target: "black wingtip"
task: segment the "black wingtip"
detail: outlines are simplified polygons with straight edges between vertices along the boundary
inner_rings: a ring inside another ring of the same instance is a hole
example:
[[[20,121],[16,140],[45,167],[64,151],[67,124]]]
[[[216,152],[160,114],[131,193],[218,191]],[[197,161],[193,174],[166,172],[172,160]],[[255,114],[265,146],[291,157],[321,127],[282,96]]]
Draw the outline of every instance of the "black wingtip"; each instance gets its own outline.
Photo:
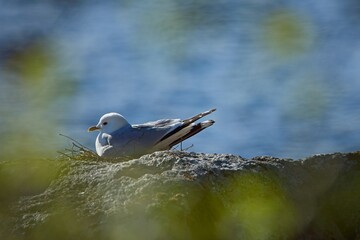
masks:
[[[216,111],[216,108],[214,108],[209,110],[198,114],[190,118],[183,120],[182,119],[183,124],[177,128],[163,136],[159,141],[160,142],[171,136],[176,133],[187,127],[191,124],[200,119],[210,114],[215,111]],[[208,120],[206,121],[198,124],[200,125],[197,125],[201,127],[201,124],[207,123],[210,125],[206,126],[202,126],[205,128],[212,125],[215,122],[212,120]],[[187,137],[187,138],[193,135],[195,134],[193,134]],[[213,121],[214,122],[209,122],[209,121]],[[196,131],[195,135],[197,133]]]
[[[213,120],[206,120],[206,121],[193,125],[190,131],[190,132],[178,139],[171,143],[169,146],[172,147],[189,138],[207,128],[213,125],[216,122]]]

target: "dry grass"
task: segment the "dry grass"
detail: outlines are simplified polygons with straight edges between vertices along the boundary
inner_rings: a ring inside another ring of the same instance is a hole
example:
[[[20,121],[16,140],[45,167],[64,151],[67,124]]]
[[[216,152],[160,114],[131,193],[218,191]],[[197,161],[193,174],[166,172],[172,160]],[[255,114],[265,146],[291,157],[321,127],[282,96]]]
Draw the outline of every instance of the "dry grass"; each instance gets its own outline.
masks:
[[[62,136],[70,140],[71,142],[71,147],[63,149],[65,150],[63,151],[58,151],[58,152],[61,156],[62,157],[72,160],[79,160],[83,161],[90,160],[99,160],[99,161],[103,160],[103,159],[99,157],[96,153],[82,144],[76,140],[68,136],[61,134],[59,135]]]
[[[78,141],[68,136],[62,134],[58,134],[61,136],[66,138],[71,141],[71,146],[68,148],[66,148],[62,151],[57,151],[60,155],[60,157],[65,158],[70,160],[87,161],[94,161],[111,162],[115,163],[116,162],[122,162],[127,161],[133,159],[133,157],[129,156],[125,156],[110,158],[106,158],[98,156],[97,153],[82,144]]]

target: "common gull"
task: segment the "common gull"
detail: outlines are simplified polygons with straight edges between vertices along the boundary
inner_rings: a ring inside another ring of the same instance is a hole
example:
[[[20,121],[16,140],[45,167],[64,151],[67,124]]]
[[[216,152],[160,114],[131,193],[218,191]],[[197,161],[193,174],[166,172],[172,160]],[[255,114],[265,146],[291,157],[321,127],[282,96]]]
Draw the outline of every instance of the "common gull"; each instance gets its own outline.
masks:
[[[198,133],[208,127],[214,124],[215,121],[211,120],[207,120],[199,123],[194,123],[199,119],[215,111],[217,109],[211,109],[184,120],[178,119],[165,119],[139,124],[135,124],[131,125],[120,113],[107,113],[101,117],[97,125],[93,126],[88,129],[89,132],[97,130],[100,131],[95,141],[96,151],[100,157],[108,157],[112,158],[117,157],[135,158],[145,154],[163,150],[167,150]]]

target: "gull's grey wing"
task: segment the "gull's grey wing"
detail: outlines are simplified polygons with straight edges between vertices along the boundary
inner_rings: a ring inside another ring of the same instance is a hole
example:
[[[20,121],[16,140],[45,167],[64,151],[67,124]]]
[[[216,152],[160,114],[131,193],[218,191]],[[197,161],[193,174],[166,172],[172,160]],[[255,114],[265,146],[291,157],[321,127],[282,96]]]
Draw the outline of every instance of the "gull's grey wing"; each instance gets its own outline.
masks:
[[[177,124],[181,122],[181,119],[160,119],[162,120],[153,121],[141,124],[137,124],[131,125],[135,128],[153,127],[158,128],[156,127],[163,128],[174,126],[174,124]]]
[[[111,138],[110,144],[113,148],[107,148],[103,155],[106,157],[119,156],[131,156],[136,157],[153,151],[153,149],[157,142],[165,135],[182,124],[181,119],[164,119],[156,121],[140,124],[136,124],[128,127],[122,128],[112,133],[111,134]]]

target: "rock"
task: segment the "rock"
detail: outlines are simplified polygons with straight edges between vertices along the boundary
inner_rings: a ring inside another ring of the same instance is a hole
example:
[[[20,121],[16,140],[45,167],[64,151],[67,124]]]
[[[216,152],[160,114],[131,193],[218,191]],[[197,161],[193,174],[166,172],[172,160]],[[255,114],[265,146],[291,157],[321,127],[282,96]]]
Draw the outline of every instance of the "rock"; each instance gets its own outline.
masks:
[[[172,151],[158,152],[125,162],[114,163],[94,161],[48,160],[52,170],[57,173],[47,180],[47,184],[42,183],[42,189],[37,188],[34,194],[21,192],[10,205],[10,211],[6,213],[9,220],[3,226],[12,226],[10,234],[20,239],[220,239],[360,239],[360,152],[317,155],[301,160],[282,159],[271,157],[258,157],[247,159],[227,154],[207,154]]]

